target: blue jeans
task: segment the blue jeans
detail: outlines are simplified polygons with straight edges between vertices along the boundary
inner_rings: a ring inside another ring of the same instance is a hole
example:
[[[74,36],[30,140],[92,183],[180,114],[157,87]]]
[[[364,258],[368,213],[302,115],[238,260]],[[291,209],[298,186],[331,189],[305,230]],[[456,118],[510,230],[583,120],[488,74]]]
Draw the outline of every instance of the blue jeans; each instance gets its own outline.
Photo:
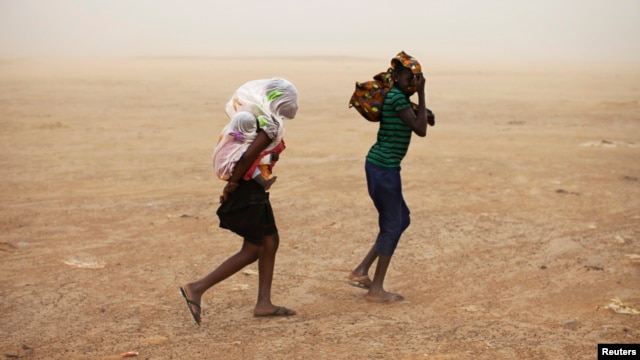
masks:
[[[392,256],[396,248],[402,233],[406,230],[410,223],[410,212],[403,197],[400,173],[400,168],[387,168],[365,161],[365,168],[368,190],[370,196],[379,214],[379,233],[376,240],[375,246],[380,255],[385,256]]]

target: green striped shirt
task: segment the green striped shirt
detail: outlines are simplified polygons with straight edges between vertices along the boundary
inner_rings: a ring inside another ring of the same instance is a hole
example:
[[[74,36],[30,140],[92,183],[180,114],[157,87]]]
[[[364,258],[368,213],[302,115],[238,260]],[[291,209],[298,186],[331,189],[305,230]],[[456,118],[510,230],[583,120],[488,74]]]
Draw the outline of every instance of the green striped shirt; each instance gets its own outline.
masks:
[[[377,141],[370,149],[367,155],[366,159],[373,163],[384,167],[393,168],[399,168],[402,160],[406,154],[411,140],[412,131],[399,116],[398,111],[404,109],[411,107],[408,97],[400,90],[394,87],[388,92],[383,104],[382,115],[377,136]]]

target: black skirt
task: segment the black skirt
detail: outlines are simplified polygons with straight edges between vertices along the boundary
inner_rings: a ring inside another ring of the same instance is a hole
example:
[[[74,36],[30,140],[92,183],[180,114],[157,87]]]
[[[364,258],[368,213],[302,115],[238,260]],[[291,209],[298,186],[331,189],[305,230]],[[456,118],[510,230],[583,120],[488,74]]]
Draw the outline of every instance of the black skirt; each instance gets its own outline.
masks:
[[[231,231],[244,238],[244,239],[257,245],[262,245],[265,236],[277,234],[277,229],[273,212],[269,199],[269,193],[259,184],[253,180],[245,181],[240,181],[238,189],[229,195],[228,199],[222,203],[216,212],[220,221],[220,227]]]

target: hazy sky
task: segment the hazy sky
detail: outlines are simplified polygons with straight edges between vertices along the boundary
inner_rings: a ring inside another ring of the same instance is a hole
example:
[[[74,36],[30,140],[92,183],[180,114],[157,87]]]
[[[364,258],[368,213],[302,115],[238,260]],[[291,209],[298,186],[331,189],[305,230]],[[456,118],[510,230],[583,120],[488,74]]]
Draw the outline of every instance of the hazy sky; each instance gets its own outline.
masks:
[[[52,56],[57,57],[192,56],[295,55],[325,55],[387,57],[403,49],[414,55],[444,60],[483,60],[640,61],[640,0],[403,0],[93,0],[0,0],[0,57]]]

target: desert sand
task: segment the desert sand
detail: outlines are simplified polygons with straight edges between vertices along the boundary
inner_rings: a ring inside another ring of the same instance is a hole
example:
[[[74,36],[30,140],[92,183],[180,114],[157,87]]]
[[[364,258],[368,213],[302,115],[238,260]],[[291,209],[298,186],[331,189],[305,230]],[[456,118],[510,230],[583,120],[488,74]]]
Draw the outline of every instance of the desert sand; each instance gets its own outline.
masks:
[[[311,58],[290,59],[150,58],[99,60],[8,59],[0,61],[0,202],[0,357],[8,359],[119,359],[124,352],[135,351],[141,359],[595,359],[598,343],[640,343],[640,145],[640,67],[599,64],[432,64],[424,58],[428,105],[437,117],[426,138],[414,137],[402,170],[405,197],[412,212],[412,223],[401,240],[387,277],[386,288],[407,297],[403,303],[374,304],[364,301],[365,291],[348,285],[346,276],[370,247],[376,235],[377,216],[365,188],[364,157],[378,129],[346,106],[355,83],[386,69],[389,59]],[[210,290],[203,298],[203,324],[196,327],[177,288],[202,276],[239,249],[241,239],[218,226],[215,212],[224,182],[214,177],[210,161],[216,138],[226,121],[222,108],[235,89],[245,81],[276,76],[290,79],[300,90],[299,117],[287,122],[287,148],[274,170],[278,178],[270,193],[281,237],[273,287],[273,302],[299,311],[293,318],[253,318],[258,270],[254,264]]]

